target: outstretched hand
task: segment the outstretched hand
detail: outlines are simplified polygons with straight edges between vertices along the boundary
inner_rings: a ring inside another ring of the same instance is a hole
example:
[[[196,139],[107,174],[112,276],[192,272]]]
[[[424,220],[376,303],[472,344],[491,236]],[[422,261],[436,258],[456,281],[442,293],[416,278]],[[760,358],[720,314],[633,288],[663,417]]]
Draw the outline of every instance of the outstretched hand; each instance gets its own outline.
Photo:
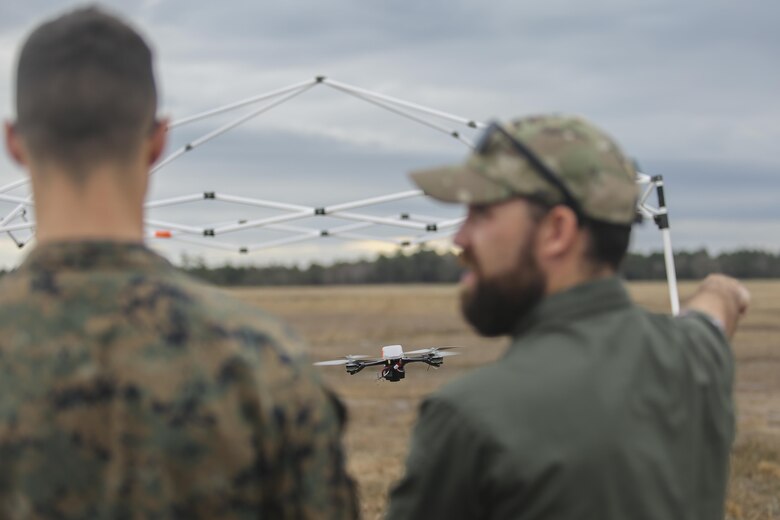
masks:
[[[719,274],[708,275],[702,283],[694,295],[684,304],[684,310],[693,310],[702,312],[719,321],[723,326],[726,335],[730,340],[736,331],[739,320],[747,311],[750,303],[750,293],[744,285],[734,278]]]

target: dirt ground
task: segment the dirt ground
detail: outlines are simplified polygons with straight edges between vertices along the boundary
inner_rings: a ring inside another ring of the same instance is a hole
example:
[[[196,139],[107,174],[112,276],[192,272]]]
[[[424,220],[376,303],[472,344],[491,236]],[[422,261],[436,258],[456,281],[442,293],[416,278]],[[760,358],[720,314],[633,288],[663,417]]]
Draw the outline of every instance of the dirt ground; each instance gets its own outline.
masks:
[[[401,343],[408,350],[437,345],[457,345],[465,347],[463,355],[446,359],[445,366],[437,370],[418,365],[409,366],[405,380],[399,383],[377,382],[375,370],[367,369],[354,376],[348,376],[341,367],[323,367],[324,380],[341,396],[349,409],[350,419],[346,439],[350,470],[359,483],[363,517],[367,519],[381,518],[389,487],[402,475],[410,432],[415,420],[420,399],[448,381],[477,366],[494,361],[504,350],[507,340],[489,340],[476,336],[463,323],[457,309],[457,288],[453,286],[419,286],[378,286],[298,288],[237,289],[232,292],[246,301],[260,306],[288,320],[309,342],[312,360],[334,359],[349,353],[378,355],[382,345]],[[752,307],[733,342],[737,368],[735,392],[738,409],[738,436],[733,450],[731,479],[727,508],[727,520],[780,519],[780,281],[754,281],[747,284],[752,294]],[[664,283],[635,283],[628,286],[636,301],[652,310],[668,311],[668,297]],[[686,283],[679,286],[683,298],[694,290],[695,284]]]

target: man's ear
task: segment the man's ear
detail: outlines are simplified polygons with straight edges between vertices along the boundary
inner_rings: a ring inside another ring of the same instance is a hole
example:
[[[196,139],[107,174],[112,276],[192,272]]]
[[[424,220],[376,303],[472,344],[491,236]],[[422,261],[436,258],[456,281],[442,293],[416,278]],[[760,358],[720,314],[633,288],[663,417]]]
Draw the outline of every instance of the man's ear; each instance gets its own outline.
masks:
[[[6,150],[13,161],[23,167],[27,166],[27,160],[25,148],[13,122],[9,121],[5,121],[4,126],[5,140]]]
[[[558,205],[551,208],[539,223],[536,237],[537,241],[536,247],[541,260],[546,261],[563,258],[577,247],[580,230],[577,217],[573,210],[566,206]]]
[[[164,150],[167,142],[167,136],[169,120],[167,117],[159,120],[155,121],[155,126],[149,139],[148,158],[148,165],[150,166],[159,160]]]

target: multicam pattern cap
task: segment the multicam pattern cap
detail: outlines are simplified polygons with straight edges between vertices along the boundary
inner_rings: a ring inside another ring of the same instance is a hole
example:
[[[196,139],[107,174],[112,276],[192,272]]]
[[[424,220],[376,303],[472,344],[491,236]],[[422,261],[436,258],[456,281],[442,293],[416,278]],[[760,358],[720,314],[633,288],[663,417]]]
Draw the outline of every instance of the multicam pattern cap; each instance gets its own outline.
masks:
[[[592,219],[617,224],[631,225],[635,218],[638,193],[635,168],[611,138],[582,118],[562,115],[543,115],[516,119],[502,126],[511,136],[522,144],[559,177],[579,204],[584,215]],[[467,204],[488,204],[505,200],[514,196],[529,196],[554,204],[563,203],[564,197],[560,190],[544,178],[501,132],[496,131],[486,137],[488,141],[482,150],[474,153],[462,165],[412,172],[410,177],[428,196],[447,202],[457,202]]]

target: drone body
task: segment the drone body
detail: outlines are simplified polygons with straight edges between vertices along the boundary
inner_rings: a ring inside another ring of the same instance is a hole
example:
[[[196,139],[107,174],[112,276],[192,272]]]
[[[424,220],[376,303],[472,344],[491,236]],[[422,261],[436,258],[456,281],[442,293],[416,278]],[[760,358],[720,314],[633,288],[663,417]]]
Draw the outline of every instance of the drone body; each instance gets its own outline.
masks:
[[[313,363],[318,366],[325,366],[344,365],[348,374],[352,375],[356,374],[368,366],[383,366],[378,374],[378,379],[383,379],[392,382],[397,382],[405,378],[405,365],[416,362],[420,362],[436,368],[440,367],[443,363],[443,357],[455,355],[457,353],[445,351],[457,347],[436,347],[404,352],[401,345],[389,345],[382,347],[382,358],[369,358],[363,355],[348,355],[342,359]]]

